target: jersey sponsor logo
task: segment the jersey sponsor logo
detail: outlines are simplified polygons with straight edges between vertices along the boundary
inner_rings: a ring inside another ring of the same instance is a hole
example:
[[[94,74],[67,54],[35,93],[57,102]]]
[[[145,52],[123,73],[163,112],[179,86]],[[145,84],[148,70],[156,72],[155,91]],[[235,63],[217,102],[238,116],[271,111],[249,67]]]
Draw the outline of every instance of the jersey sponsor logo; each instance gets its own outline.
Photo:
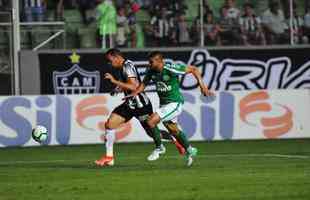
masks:
[[[167,85],[163,82],[160,81],[156,83],[157,89],[159,92],[167,92],[172,90],[172,89],[171,85]]]
[[[71,61],[73,65],[69,70],[65,71],[54,71],[53,74],[53,85],[55,94],[86,94],[99,93],[100,85],[100,75],[99,71],[94,71],[90,72],[83,69],[79,66],[79,57],[77,54],[73,53],[74,54],[70,56]]]

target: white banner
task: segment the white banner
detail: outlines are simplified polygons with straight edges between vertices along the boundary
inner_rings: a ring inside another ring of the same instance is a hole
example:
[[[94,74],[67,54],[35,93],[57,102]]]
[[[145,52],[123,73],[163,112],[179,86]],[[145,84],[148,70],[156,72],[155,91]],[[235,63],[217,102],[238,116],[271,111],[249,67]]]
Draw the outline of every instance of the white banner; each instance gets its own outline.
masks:
[[[249,139],[292,138],[310,138],[309,132],[310,128],[310,94],[308,90],[243,91],[233,92],[218,92],[215,97],[201,97],[198,89],[183,93],[186,100],[183,113],[179,116],[179,121],[183,129],[191,140]],[[27,146],[40,145],[31,139],[31,131],[34,126],[39,125],[46,126],[49,131],[49,138],[46,144],[55,145],[103,143],[104,124],[111,111],[121,103],[122,95],[112,97],[108,95],[73,95],[71,96],[20,96],[0,97],[0,147],[13,146]],[[139,124],[138,120],[134,119],[117,130],[117,138],[119,142],[138,142],[151,141]],[[156,94],[149,93],[154,109],[158,108],[158,98]]]

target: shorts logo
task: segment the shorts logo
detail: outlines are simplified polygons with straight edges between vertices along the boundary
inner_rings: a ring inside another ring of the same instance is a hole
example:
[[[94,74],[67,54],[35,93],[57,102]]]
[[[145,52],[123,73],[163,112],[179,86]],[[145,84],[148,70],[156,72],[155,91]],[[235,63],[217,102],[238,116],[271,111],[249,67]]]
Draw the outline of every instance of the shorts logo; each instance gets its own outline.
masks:
[[[73,65],[69,70],[60,72],[58,71],[54,71],[53,74],[53,80],[54,90],[55,94],[88,94],[99,93],[100,85],[100,75],[99,71],[96,71],[90,72],[83,69],[79,66],[79,62],[80,56],[79,56],[74,52],[70,57],[71,61]]]
[[[264,136],[267,138],[276,138],[286,134],[293,128],[293,113],[291,109],[285,105],[277,103],[271,103],[269,94],[265,91],[258,91],[260,92],[255,92],[248,95],[241,99],[239,106],[240,110],[240,117],[242,121],[251,126],[257,126],[258,123],[262,126]],[[259,122],[252,122],[251,123],[249,119],[251,114],[255,114],[257,118],[259,118]],[[257,116],[262,116],[263,117],[257,117]]]

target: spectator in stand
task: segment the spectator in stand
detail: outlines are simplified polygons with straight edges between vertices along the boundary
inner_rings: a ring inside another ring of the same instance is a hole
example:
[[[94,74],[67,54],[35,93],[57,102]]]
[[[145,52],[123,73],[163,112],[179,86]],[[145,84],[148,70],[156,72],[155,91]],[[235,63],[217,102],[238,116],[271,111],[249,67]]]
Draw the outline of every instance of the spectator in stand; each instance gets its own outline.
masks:
[[[87,10],[90,10],[95,8],[96,6],[96,0],[77,0],[77,2],[78,8],[81,14],[82,20],[85,25],[88,25],[91,21],[91,19],[88,19],[87,14]]]
[[[191,28],[191,38],[193,43],[197,45],[200,45],[201,39],[201,22],[200,7],[198,7],[198,15],[195,19]],[[202,21],[206,22],[207,20],[207,14],[210,13],[214,13],[206,0],[204,1],[203,18],[204,20]]]
[[[112,1],[110,0],[103,0],[97,7],[97,18],[99,26],[99,33],[103,49],[109,48],[113,48],[114,46],[114,38],[117,31],[117,24],[116,20],[117,16],[115,6],[114,6]]]
[[[185,3],[184,0],[171,0],[171,3],[167,6],[169,6],[169,9],[168,10],[172,13],[168,13],[171,14],[177,15],[181,13],[186,13],[186,11],[188,8]]]
[[[137,36],[138,38],[137,31],[137,25],[136,14],[140,9],[140,5],[137,3],[133,1],[132,1],[128,3],[128,9],[127,7],[128,16],[127,14],[129,29],[129,35],[130,47],[135,48],[137,47]]]
[[[250,3],[245,3],[243,7],[244,7],[244,15],[240,17],[239,21],[241,33],[242,43],[245,45],[265,45],[266,43],[264,34],[261,25],[261,19],[257,16],[254,13],[254,5]]]
[[[45,21],[46,15],[46,8],[47,4],[45,0],[23,0],[23,11],[24,15],[23,19],[28,22],[37,21]]]
[[[235,0],[225,0],[225,5],[227,8],[227,18],[232,19],[238,21],[238,20],[240,16],[240,11],[237,7],[236,9],[235,3]]]
[[[220,12],[221,14],[219,24],[219,34],[221,39],[221,43],[224,45],[237,45],[240,43],[239,30],[239,23],[236,19],[231,16],[228,15],[229,11],[228,13],[229,8],[228,6],[224,6],[220,8]]]
[[[284,16],[283,12],[280,8],[279,2],[275,1],[271,1],[269,4],[269,9],[264,12],[262,16],[262,25],[266,35],[265,34],[266,38],[268,44],[288,44],[289,42],[289,34],[287,34],[286,29],[288,29],[287,25],[286,25]]]
[[[205,45],[211,46],[214,45],[221,45],[221,40],[219,34],[220,27],[219,26],[217,23],[215,23],[213,12],[208,12],[206,15],[206,19],[204,22],[204,35]]]
[[[151,17],[158,16],[158,13],[160,13],[163,7],[164,8],[166,9],[166,13],[167,15],[171,14],[167,8],[169,8],[170,2],[166,0],[153,0],[151,5],[150,8],[150,13]]]
[[[212,12],[212,8],[208,0],[203,0],[203,6],[204,8],[203,9],[207,11],[204,13]],[[198,8],[200,11],[200,6]]]
[[[297,12],[297,6],[295,2],[294,1],[293,8],[293,15],[294,15],[292,27],[293,33],[293,38],[294,44],[306,44],[308,43],[308,39],[305,35],[304,37],[304,29],[303,31],[304,26],[304,22],[302,18],[302,17],[299,16]],[[290,35],[291,27],[290,20],[290,16],[288,13],[286,16],[286,27],[287,27],[286,31],[288,35]]]
[[[169,34],[171,33],[169,21],[166,7],[162,7],[158,15],[153,17],[152,18],[150,23],[151,25],[153,36],[157,46],[166,46],[170,44],[170,39]]]
[[[58,21],[62,21],[63,19],[64,8],[65,9],[76,9],[77,5],[76,4],[76,0],[58,0],[56,8],[55,20]]]
[[[185,13],[182,13],[178,15],[177,18],[175,30],[176,30],[176,40],[178,44],[178,45],[185,46],[189,46],[191,42],[190,36],[189,33],[189,28],[187,23],[185,19]]]
[[[117,19],[117,28],[116,41],[117,47],[126,47],[127,43],[127,36],[129,31],[128,30],[128,20],[126,16],[126,12],[124,7],[120,7],[118,10]]]
[[[136,0],[136,1],[141,7],[142,8],[146,9],[149,8],[152,2],[152,0]]]
[[[304,34],[308,39],[308,43],[310,40],[310,5],[308,5],[305,10],[304,23]]]

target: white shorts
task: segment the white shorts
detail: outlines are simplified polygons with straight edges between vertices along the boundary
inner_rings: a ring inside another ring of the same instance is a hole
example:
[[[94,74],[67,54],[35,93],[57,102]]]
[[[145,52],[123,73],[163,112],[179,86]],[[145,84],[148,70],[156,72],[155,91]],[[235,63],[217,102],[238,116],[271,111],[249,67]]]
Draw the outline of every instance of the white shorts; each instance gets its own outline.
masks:
[[[156,112],[159,116],[162,122],[169,121],[177,122],[177,118],[181,113],[183,108],[183,104],[180,102],[175,102],[164,105],[161,105],[159,109],[156,110]]]

